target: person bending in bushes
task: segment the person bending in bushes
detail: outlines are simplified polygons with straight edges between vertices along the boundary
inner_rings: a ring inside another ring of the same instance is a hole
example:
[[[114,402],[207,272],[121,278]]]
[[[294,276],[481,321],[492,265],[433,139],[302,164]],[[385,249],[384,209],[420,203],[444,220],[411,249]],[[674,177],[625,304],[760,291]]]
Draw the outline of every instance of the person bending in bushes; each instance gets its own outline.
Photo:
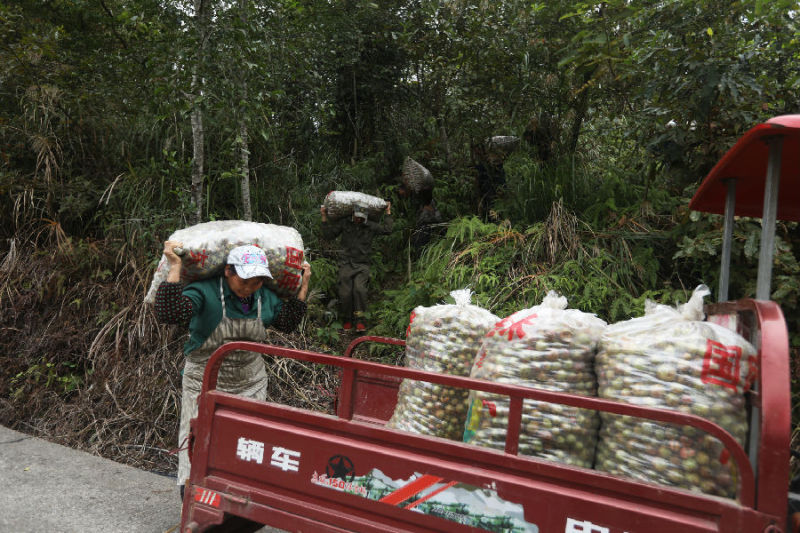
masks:
[[[197,402],[207,361],[218,347],[229,341],[246,341],[263,342],[266,337],[266,327],[271,326],[288,333],[298,326],[306,311],[306,300],[310,275],[310,266],[305,262],[299,291],[297,295],[284,301],[263,284],[271,276],[266,255],[262,249],[251,245],[236,247],[229,252],[223,274],[212,278],[191,283],[184,287],[180,278],[182,260],[174,251],[183,243],[166,240],[163,252],[169,262],[169,272],[166,280],[158,287],[155,300],[155,314],[159,323],[176,324],[188,328],[189,337],[184,346],[185,362],[182,374],[182,399],[179,431],[178,482],[182,499],[185,483],[191,471],[187,448],[190,420],[197,416]],[[267,379],[263,357],[258,352],[236,351],[225,358],[219,372],[217,389],[234,394],[262,400],[266,399]]]
[[[322,206],[320,210],[322,219],[321,231],[324,239],[333,240],[339,237],[342,249],[340,253],[337,292],[338,291],[340,319],[346,332],[352,330],[354,321],[356,331],[361,332],[366,331],[366,326],[364,314],[367,308],[368,287],[370,272],[370,262],[373,240],[376,235],[385,235],[391,233],[393,226],[393,219],[391,215],[391,203],[387,202],[384,217],[380,223],[368,220],[367,209],[363,206],[356,206],[352,217],[329,221],[326,208]]]

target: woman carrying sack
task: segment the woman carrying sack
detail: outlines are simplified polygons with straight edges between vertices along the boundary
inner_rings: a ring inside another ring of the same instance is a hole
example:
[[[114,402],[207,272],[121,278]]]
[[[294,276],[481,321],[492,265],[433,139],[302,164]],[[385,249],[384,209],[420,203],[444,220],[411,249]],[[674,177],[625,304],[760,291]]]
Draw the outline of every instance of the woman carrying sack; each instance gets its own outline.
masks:
[[[174,251],[183,243],[166,240],[163,252],[169,262],[169,272],[166,280],[158,287],[155,304],[156,317],[160,323],[175,324],[189,328],[189,338],[184,346],[185,362],[182,383],[182,400],[179,433],[179,459],[177,481],[183,498],[184,486],[191,472],[187,449],[190,420],[197,416],[197,399],[200,392],[205,366],[213,352],[224,343],[234,341],[264,342],[266,335],[266,327],[271,326],[288,333],[298,326],[306,311],[306,299],[310,275],[310,264],[304,263],[300,289],[296,296],[283,301],[273,292],[264,286],[265,279],[272,277],[266,255],[262,249],[251,245],[236,247],[229,252],[223,274],[183,286],[180,279],[182,260]],[[220,369],[217,390],[261,400],[266,399],[267,379],[264,362],[260,352],[235,351],[226,357]]]

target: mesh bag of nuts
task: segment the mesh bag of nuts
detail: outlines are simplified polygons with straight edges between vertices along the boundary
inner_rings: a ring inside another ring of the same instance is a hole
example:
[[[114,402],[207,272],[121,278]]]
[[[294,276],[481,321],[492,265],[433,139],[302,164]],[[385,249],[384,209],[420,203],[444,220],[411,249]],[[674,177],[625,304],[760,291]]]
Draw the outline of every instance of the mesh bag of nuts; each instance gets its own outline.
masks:
[[[494,149],[498,150],[507,155],[512,152],[518,147],[520,139],[515,136],[494,136],[487,139],[486,143],[490,150]]]
[[[416,307],[412,313],[406,335],[406,365],[410,368],[459,376],[469,376],[471,368],[482,338],[498,320],[497,316],[478,306],[471,304],[471,293],[468,289],[450,292],[456,304],[446,304],[429,307]],[[397,406],[386,427],[455,440],[460,440],[463,433],[467,410],[469,390],[456,387],[448,387],[432,383],[406,379],[400,384]]]
[[[647,302],[645,316],[610,325],[603,336],[596,363],[600,397],[643,406],[670,409],[703,417],[719,425],[742,444],[748,432],[744,393],[748,390],[757,370],[756,349],[740,335],[722,326],[704,321],[703,298],[711,292],[701,284],[686,304],[678,308]],[[728,453],[717,439],[695,428],[648,421],[640,418],[601,413],[602,420],[595,469],[641,480],[727,497],[736,496],[737,473]]]
[[[265,285],[282,297],[296,294],[300,287],[302,266],[304,262],[304,248],[302,238],[298,231],[291,227],[237,220],[225,220],[202,223],[178,230],[171,234],[168,240],[183,242],[181,281],[187,283],[221,274],[226,263],[229,251],[237,246],[251,244],[262,248],[266,253],[272,278]],[[157,288],[167,277],[170,265],[163,253],[145,298],[145,303],[154,304]]]
[[[551,290],[539,305],[517,312],[497,323],[484,339],[472,371],[472,377],[496,382],[588,396],[596,395],[596,381],[593,371],[593,360],[606,323],[595,315],[567,308],[567,299]],[[595,411],[538,401],[524,400],[518,453],[587,468],[592,466],[600,418]],[[471,391],[470,410],[463,441],[490,448],[504,449],[509,407],[509,397],[480,391]]]
[[[403,183],[411,190],[415,193],[419,193],[423,190],[432,189],[434,185],[434,180],[430,171],[412,158],[407,157],[404,162],[402,172]]]
[[[351,191],[332,191],[327,194],[322,205],[326,208],[328,217],[332,220],[337,220],[343,218],[351,217],[356,206],[360,206],[367,210],[367,217],[374,220],[378,218],[387,206],[386,201],[378,197],[359,192]]]

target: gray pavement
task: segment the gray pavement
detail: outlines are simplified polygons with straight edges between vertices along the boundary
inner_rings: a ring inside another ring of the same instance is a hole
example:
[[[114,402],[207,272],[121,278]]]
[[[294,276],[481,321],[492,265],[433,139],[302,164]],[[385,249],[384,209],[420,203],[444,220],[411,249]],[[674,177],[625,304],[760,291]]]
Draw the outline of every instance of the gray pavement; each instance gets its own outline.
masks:
[[[0,533],[31,533],[46,532],[67,533],[112,532],[173,533],[178,531],[180,520],[180,503],[174,479],[147,472],[43,440],[0,426]]]
[[[0,533],[118,533],[175,533],[179,531],[181,510],[180,499],[175,479],[141,470],[106,459],[66,447],[0,426]],[[281,530],[264,526],[258,533],[286,533]]]

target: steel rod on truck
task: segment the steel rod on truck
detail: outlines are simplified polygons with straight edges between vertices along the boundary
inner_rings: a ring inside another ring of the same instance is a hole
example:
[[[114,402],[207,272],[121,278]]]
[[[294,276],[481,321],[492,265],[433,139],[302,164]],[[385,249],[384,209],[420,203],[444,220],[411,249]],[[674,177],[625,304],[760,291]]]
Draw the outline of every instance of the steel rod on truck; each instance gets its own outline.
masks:
[[[769,145],[769,153],[764,194],[764,201],[758,270],[756,298],[762,300],[770,300],[772,266],[775,248],[775,229],[777,217],[778,194],[781,170],[783,137],[777,136],[764,141]]]
[[[726,187],[726,198],[724,220],[720,278],[718,290],[718,296],[717,300],[721,302],[728,300],[728,292],[730,277],[730,266],[734,223],[736,184],[736,178],[729,178],[724,180]]]

